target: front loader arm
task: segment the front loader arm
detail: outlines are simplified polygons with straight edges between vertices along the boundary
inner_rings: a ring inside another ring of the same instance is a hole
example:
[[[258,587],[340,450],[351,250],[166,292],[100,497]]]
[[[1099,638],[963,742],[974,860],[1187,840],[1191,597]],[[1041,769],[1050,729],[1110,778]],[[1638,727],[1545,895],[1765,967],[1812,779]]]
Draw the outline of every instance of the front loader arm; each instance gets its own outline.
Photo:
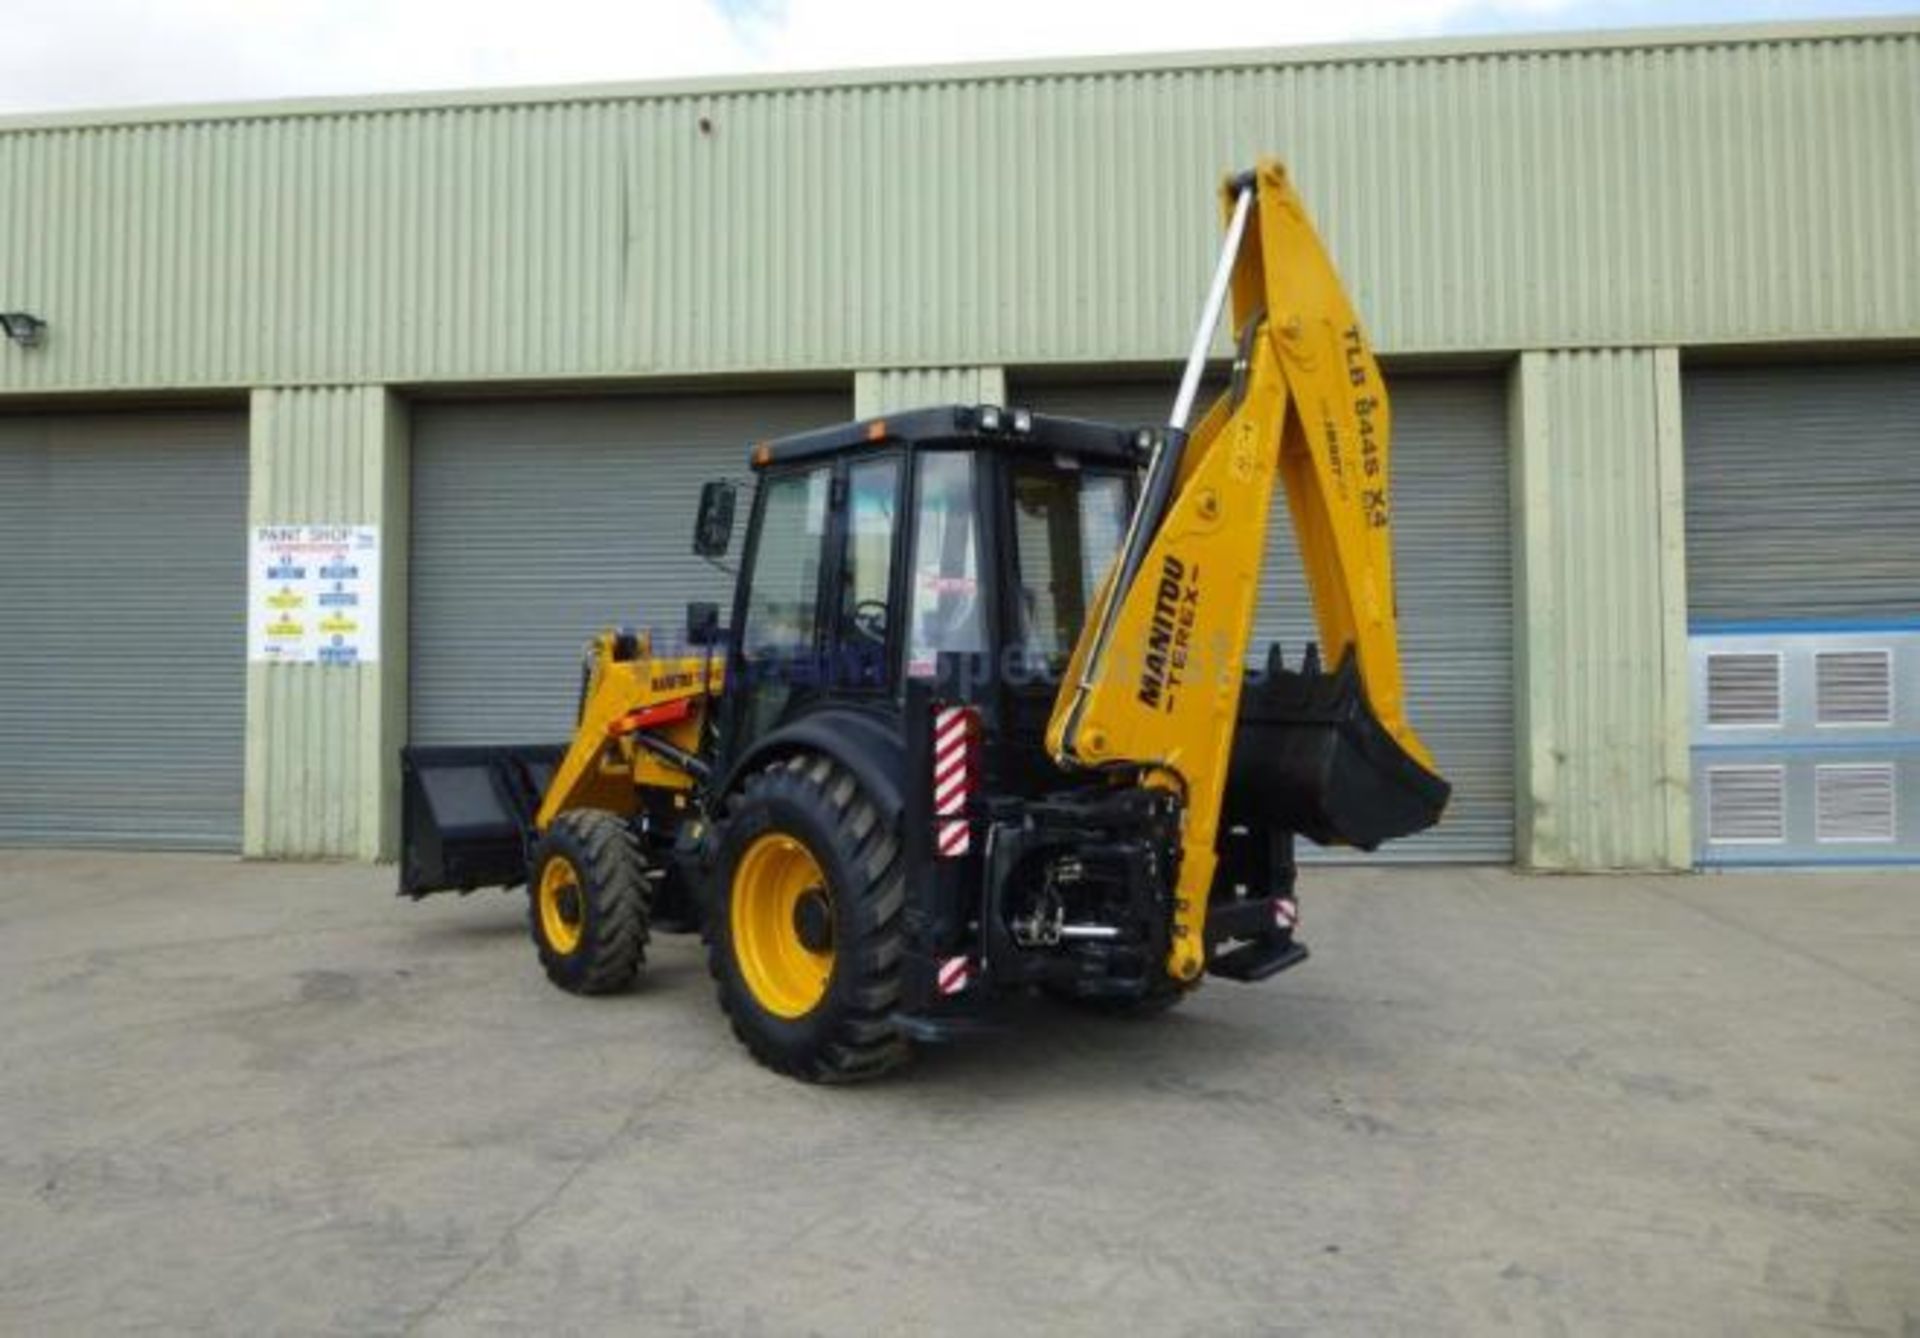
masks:
[[[1285,486],[1323,649],[1336,666],[1351,656],[1374,724],[1407,761],[1430,774],[1435,764],[1406,719],[1392,576],[1388,401],[1372,351],[1332,263],[1280,164],[1263,159],[1254,172],[1226,183],[1227,242],[1171,426],[1148,475],[1123,551],[1094,605],[1049,720],[1048,750],[1065,767],[1139,770],[1147,783],[1181,791],[1186,808],[1168,973],[1191,980],[1205,967],[1205,921],[1276,476]],[[1230,295],[1239,353],[1233,383],[1188,437],[1183,420],[1225,295]]]
[[[630,816],[644,791],[680,795],[693,791],[701,733],[709,706],[722,687],[723,669],[714,656],[655,657],[649,633],[638,637],[608,629],[594,640],[574,736],[547,786],[533,824],[544,833],[563,812],[585,806]]]

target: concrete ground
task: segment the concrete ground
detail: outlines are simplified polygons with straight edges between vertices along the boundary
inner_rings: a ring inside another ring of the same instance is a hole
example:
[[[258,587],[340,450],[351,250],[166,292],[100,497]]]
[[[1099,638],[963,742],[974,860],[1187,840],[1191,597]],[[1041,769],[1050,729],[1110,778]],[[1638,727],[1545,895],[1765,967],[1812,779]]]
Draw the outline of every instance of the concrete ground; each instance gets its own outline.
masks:
[[[880,1087],[820,1091],[754,1068],[726,1033],[691,941],[664,939],[642,990],[625,998],[579,1001],[547,986],[523,937],[520,899],[497,893],[410,906],[390,896],[391,871],[165,856],[0,852],[0,1331],[852,1333],[957,1332],[1827,1332],[1920,1335],[1920,877],[1911,874],[1535,880],[1487,870],[1309,871],[1304,890],[1313,962],[1262,987],[1216,983],[1157,1023],[1090,1022],[1037,1004],[1019,1032],[937,1052]]]

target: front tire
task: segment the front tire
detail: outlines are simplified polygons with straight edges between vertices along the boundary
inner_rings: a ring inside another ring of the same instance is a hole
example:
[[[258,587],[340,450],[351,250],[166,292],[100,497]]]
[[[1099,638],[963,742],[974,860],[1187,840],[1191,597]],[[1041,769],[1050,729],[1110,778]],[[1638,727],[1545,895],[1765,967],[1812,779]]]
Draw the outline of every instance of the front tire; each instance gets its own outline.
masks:
[[[530,930],[543,967],[553,984],[575,994],[594,995],[618,992],[630,987],[641,965],[649,935],[649,885],[637,838],[622,817],[602,810],[579,809],[562,812],[535,845],[529,882]]]
[[[890,1016],[899,1002],[904,888],[900,843],[892,825],[850,772],[822,754],[800,754],[751,775],[729,804],[720,832],[705,926],[711,972],[733,1031],[754,1057],[768,1068],[809,1082],[844,1082],[876,1077],[908,1059],[909,1047]]]

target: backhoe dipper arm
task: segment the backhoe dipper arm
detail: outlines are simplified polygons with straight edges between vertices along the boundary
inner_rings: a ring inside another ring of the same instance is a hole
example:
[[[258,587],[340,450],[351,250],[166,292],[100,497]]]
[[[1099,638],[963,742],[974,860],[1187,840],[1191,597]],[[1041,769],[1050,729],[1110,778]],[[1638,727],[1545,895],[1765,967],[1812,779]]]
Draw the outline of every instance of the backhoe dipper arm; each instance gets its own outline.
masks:
[[[1374,356],[1340,280],[1282,165],[1263,158],[1255,170],[1224,183],[1227,236],[1169,427],[1151,464],[1119,558],[1096,600],[1051,713],[1048,751],[1065,767],[1136,770],[1146,782],[1183,793],[1185,814],[1168,972],[1190,981],[1205,968],[1205,921],[1276,476],[1284,483],[1322,646],[1332,666],[1354,659],[1377,744],[1431,775],[1435,764],[1406,720],[1392,576],[1388,401]],[[1185,419],[1226,297],[1239,338],[1234,383],[1188,436]]]

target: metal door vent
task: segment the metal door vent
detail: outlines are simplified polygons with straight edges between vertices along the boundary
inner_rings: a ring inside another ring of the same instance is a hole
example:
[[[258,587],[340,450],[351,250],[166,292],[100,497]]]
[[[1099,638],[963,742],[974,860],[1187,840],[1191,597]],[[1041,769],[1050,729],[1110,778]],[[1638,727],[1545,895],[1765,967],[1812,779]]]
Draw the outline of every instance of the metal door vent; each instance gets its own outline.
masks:
[[[1711,726],[1774,726],[1781,722],[1781,656],[1777,653],[1743,652],[1718,652],[1707,655],[1707,718]]]
[[[1823,764],[1815,767],[1817,839],[1823,842],[1892,842],[1896,837],[1896,787],[1894,766],[1890,763],[1868,764]]]
[[[1890,651],[1882,650],[1818,651],[1815,656],[1817,722],[1822,725],[1889,725],[1892,720],[1892,659]]]
[[[1784,770],[1781,766],[1723,766],[1709,768],[1707,778],[1708,818],[1708,839],[1713,842],[1781,842],[1785,835],[1784,804],[1785,795]]]

